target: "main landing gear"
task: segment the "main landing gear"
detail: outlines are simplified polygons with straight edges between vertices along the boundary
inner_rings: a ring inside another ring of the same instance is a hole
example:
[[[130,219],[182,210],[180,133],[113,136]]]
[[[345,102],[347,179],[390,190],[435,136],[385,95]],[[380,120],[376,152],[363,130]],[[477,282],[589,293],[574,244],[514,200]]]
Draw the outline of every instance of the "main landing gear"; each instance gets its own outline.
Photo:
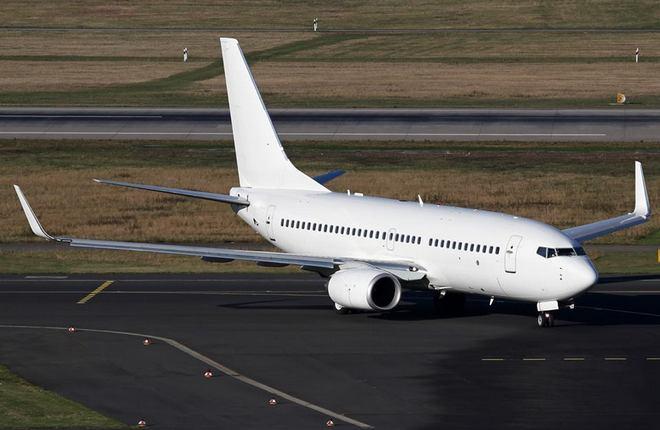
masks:
[[[443,290],[435,295],[433,299],[433,302],[435,310],[439,315],[446,316],[458,316],[464,312],[466,298],[465,294]]]
[[[553,327],[554,325],[554,314],[548,311],[538,312],[537,323],[539,327]]]

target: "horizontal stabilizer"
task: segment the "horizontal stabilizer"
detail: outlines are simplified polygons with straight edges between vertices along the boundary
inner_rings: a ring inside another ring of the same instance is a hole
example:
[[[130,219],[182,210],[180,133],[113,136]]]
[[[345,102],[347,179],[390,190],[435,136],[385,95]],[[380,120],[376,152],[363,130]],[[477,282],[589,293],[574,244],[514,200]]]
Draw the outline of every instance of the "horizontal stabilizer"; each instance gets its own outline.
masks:
[[[214,201],[238,205],[247,206],[250,204],[248,200],[235,196],[198,191],[182,189],[139,184],[114,181],[106,180],[94,179],[95,182],[105,184],[144,190],[164,193]]]
[[[613,232],[632,227],[646,222],[651,218],[651,213],[646,184],[644,178],[641,162],[635,161],[635,208],[633,212],[621,216],[563,230],[563,233],[575,240],[581,242],[603,236]]]
[[[344,170],[338,169],[326,173],[321,175],[315,176],[313,179],[317,182],[321,184],[324,184],[346,173]]]

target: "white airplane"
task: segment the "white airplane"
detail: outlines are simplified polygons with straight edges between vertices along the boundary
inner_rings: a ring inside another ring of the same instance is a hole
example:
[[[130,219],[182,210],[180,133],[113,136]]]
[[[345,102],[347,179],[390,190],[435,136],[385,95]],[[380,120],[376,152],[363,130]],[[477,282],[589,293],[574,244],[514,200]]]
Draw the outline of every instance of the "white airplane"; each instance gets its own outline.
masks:
[[[305,175],[288,160],[237,41],[233,39],[220,38],[238,168],[240,186],[231,189],[229,195],[103,180],[95,180],[100,183],[185,196],[230,204],[235,213],[261,236],[284,252],[267,252],[188,246],[93,240],[51,236],[44,230],[19,187],[15,189],[32,231],[38,236],[74,247],[138,251],[195,256],[211,262],[245,260],[268,266],[296,265],[329,278],[327,289],[338,313],[356,310],[390,311],[398,305],[403,288],[431,291],[439,308],[447,310],[462,306],[465,294],[479,294],[494,298],[528,301],[537,303],[539,326],[553,326],[553,312],[564,306],[573,307],[573,299],[597,283],[598,273],[580,245],[584,241],[646,222],[651,214],[641,164],[635,162],[635,210],[627,215],[563,230],[533,220],[501,213],[439,205],[401,201],[358,194],[332,192],[322,184],[342,173],[334,172],[314,178]]]

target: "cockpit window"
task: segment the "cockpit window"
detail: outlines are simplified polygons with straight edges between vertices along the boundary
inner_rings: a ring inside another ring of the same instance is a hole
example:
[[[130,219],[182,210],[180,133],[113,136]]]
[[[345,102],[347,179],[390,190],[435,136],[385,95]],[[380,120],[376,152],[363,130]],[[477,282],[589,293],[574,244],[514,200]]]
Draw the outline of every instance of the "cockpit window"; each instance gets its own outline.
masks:
[[[558,256],[580,256],[587,255],[582,247],[570,248],[553,248],[539,247],[537,250],[537,254],[545,258],[550,258]]]

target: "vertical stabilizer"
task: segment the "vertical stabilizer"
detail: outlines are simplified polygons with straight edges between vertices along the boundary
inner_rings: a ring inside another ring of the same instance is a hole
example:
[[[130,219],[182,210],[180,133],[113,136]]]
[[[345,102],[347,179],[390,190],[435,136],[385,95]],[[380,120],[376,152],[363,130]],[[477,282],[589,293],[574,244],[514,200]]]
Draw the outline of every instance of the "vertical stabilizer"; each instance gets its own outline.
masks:
[[[220,38],[227,89],[240,184],[244,187],[279,189],[293,189],[327,191],[323,186],[297,169],[288,159],[280,142],[237,40],[229,38]]]

